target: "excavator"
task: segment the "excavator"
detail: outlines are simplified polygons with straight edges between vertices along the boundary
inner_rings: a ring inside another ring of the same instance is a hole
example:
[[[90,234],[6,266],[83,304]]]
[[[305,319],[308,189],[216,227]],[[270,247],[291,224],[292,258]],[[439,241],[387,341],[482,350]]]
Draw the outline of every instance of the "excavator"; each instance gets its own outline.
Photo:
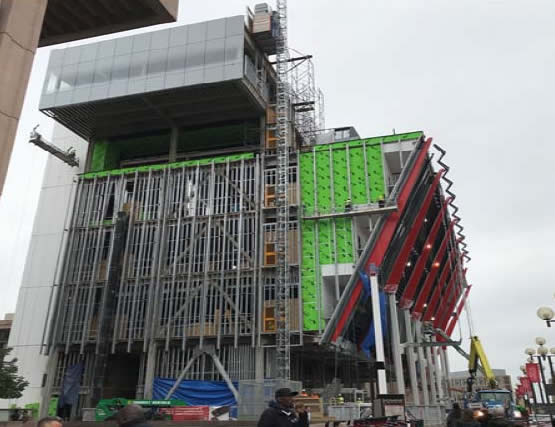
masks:
[[[469,376],[467,380],[467,388],[464,399],[464,407],[473,410],[475,419],[483,425],[496,424],[496,421],[504,421],[515,425],[524,424],[522,413],[516,408],[513,400],[511,391],[499,388],[495,377],[481,343],[477,336],[471,336],[471,349],[469,355],[460,348],[455,347],[458,352],[468,359],[469,363]],[[479,369],[484,376],[488,384],[488,388],[474,391],[474,385],[476,378],[476,374]]]

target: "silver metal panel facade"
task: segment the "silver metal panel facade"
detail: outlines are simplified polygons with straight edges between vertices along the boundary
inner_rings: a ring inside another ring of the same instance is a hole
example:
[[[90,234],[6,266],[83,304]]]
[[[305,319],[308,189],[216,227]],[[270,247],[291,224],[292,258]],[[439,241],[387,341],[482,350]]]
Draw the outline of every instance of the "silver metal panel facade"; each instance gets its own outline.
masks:
[[[239,79],[243,77],[244,49],[244,16],[237,16],[126,37],[60,50],[54,50],[51,55],[40,104],[41,109],[63,106],[181,87]]]
[[[9,346],[14,348],[13,354],[18,358],[19,371],[30,383],[19,402],[26,403],[39,401],[43,376],[46,370],[47,357],[40,354],[43,336],[43,328],[47,321],[50,300],[55,300],[52,291],[56,279],[59,255],[63,245],[64,231],[75,193],[74,174],[84,171],[69,167],[54,157],[49,157],[47,163],[40,197],[17,304],[15,319],[10,337]],[[77,156],[83,166],[87,151],[86,142],[57,124],[54,129],[54,144],[65,150],[71,146],[75,148]]]

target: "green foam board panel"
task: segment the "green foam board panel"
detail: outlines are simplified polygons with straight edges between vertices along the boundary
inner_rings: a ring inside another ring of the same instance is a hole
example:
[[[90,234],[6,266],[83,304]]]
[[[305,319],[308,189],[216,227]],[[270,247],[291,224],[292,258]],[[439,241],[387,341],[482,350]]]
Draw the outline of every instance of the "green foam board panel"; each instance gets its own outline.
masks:
[[[101,178],[103,177],[130,174],[168,169],[168,168],[173,169],[184,167],[188,167],[200,165],[206,165],[214,163],[224,163],[228,161],[238,161],[244,159],[250,159],[254,158],[254,153],[243,153],[234,155],[213,157],[187,161],[144,166],[103,171],[99,172],[91,172],[80,175],[85,179]]]
[[[376,202],[385,197],[385,187],[382,154],[382,144],[419,139],[424,135],[421,131],[409,133],[364,139],[317,146],[308,151],[301,153],[299,161],[301,186],[301,201],[305,215],[310,215],[317,211],[321,213],[344,210],[346,202],[350,198],[353,204],[365,204],[369,201]],[[320,296],[320,275],[322,265],[337,263],[355,263],[355,255],[352,232],[352,218],[338,218],[318,221],[317,232],[315,221],[309,220],[301,221],[302,254],[301,277],[301,284],[303,303],[304,327],[305,331],[313,331],[324,325],[323,313],[318,312],[321,302],[317,300]],[[333,237],[333,228],[335,223],[335,240]]]

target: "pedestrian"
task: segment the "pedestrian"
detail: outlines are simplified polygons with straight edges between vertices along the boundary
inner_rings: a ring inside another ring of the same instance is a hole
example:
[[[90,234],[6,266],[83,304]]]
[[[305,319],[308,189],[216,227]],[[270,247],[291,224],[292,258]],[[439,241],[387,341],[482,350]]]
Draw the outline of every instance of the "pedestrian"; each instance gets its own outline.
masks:
[[[119,427],[152,427],[152,425],[147,422],[146,417],[146,413],[144,409],[140,406],[135,404],[131,404],[126,406],[121,409],[113,416],[107,419],[115,419]]]
[[[293,398],[297,393],[288,388],[280,388],[275,393],[275,400],[270,402],[268,407],[262,414],[258,422],[257,427],[287,427],[294,426],[298,427],[298,419],[294,411]]]
[[[295,410],[297,414],[299,420],[298,425],[300,427],[309,427],[310,423],[309,418],[309,414],[305,406],[302,402],[299,402],[295,404]]]
[[[45,417],[39,420],[37,424],[37,427],[63,427],[63,423],[62,418],[49,416],[50,417]]]
[[[462,419],[457,420],[455,425],[457,426],[455,427],[479,427],[480,423],[474,419],[474,414],[472,410],[470,409],[465,409],[462,415]]]
[[[452,409],[449,413],[448,417],[447,418],[447,427],[455,427],[457,420],[460,420],[462,417],[462,412],[459,403],[455,402],[456,403],[453,403]]]

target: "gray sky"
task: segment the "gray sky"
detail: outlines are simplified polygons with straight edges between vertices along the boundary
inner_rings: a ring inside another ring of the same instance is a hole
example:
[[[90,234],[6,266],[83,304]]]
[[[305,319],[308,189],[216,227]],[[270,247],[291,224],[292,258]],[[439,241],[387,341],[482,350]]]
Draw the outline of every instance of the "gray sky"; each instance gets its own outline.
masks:
[[[534,336],[543,336],[555,348],[555,329],[549,329],[534,315],[538,305],[553,305],[555,250],[555,229],[550,212],[554,212],[552,163],[555,147],[550,131],[554,124],[555,74],[555,3],[550,0],[469,0],[456,2],[437,0],[290,0],[290,47],[315,56],[316,78],[325,95],[327,127],[354,125],[363,137],[415,130],[422,130],[448,151],[446,161],[451,167],[450,173],[472,257],[467,278],[474,286],[470,296],[475,334],[480,336],[493,367],[507,368],[514,377],[524,360],[523,348],[533,345]],[[37,109],[48,52],[42,49],[37,55],[4,193],[0,201],[0,260],[3,296],[0,302],[0,315],[14,310],[47,155],[25,141],[31,128],[40,121],[44,135],[50,135],[52,124]],[[180,24],[245,13],[245,0],[217,0],[198,2],[183,0],[180,13]],[[452,354],[451,369],[465,369],[466,363],[460,356]],[[468,346],[469,328],[464,317],[461,323],[463,340]]]

